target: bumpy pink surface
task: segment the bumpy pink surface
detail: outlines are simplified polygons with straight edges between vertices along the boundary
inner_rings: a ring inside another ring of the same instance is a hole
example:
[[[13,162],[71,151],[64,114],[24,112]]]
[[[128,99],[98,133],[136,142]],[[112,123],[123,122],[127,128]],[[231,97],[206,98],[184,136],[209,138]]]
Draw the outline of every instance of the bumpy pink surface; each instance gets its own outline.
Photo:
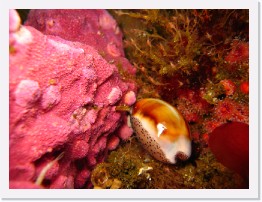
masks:
[[[39,10],[31,10],[28,16],[28,18],[25,24],[33,27],[47,35],[52,35],[59,36],[64,39],[71,41],[75,41],[90,45],[96,49],[108,62],[114,64],[119,65],[133,75],[135,73],[135,69],[124,56],[123,46],[122,39],[122,33],[117,25],[116,21],[113,18],[107,11],[103,10],[92,10],[88,9],[84,10]]]
[[[133,74],[135,70],[125,58],[122,45],[122,35],[113,18],[105,10],[77,10],[63,11],[55,10],[35,11],[31,10],[27,26],[19,26],[20,20],[15,11],[10,12],[10,55],[10,121],[10,188],[91,188],[90,174],[95,165],[105,159],[108,151],[116,148],[122,139],[126,140],[133,132],[127,128],[126,114],[114,111],[116,105],[123,104],[129,105],[135,101],[136,85],[130,81],[122,81],[114,62],[107,62],[112,58],[122,63],[126,70]],[[63,151],[64,156],[52,165],[45,175],[42,186],[33,185],[41,171]],[[98,52],[103,50],[107,56],[106,61]],[[28,24],[42,29],[37,30]],[[101,43],[101,32],[103,36]]]

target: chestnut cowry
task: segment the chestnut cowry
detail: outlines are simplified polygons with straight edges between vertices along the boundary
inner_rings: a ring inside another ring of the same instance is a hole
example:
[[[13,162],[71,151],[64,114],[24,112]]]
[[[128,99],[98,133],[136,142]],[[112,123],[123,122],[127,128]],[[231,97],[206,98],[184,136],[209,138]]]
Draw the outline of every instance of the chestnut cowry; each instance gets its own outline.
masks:
[[[130,112],[131,113],[130,117],[132,127],[136,134],[139,140],[147,151],[156,159],[162,162],[174,164],[177,162],[177,159],[185,160],[189,158],[191,154],[191,144],[190,131],[188,126],[186,122],[183,117],[177,109],[166,102],[158,99],[150,98],[146,98],[137,101],[133,106]]]

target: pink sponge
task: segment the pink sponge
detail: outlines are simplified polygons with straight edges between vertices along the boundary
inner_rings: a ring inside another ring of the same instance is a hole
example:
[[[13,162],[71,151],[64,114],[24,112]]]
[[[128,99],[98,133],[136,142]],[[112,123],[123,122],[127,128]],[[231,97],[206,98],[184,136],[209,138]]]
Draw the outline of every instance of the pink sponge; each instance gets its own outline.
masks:
[[[109,150],[115,149],[120,142],[124,133],[115,132],[125,124],[126,115],[114,110],[116,105],[125,104],[128,92],[133,92],[129,103],[135,101],[136,85],[130,81],[126,82],[122,80],[114,63],[107,61],[117,58],[124,63],[127,71],[133,74],[136,70],[124,57],[122,42],[122,35],[114,19],[105,10],[31,10],[26,26],[20,25],[20,19],[15,11],[11,9],[10,14],[10,95],[9,99],[10,103],[10,177],[11,183],[10,188],[42,188],[78,188],[91,187],[90,178],[90,173],[96,164],[104,160]],[[45,173],[40,186],[33,186],[41,173]],[[132,132],[128,131],[125,136],[130,136]],[[46,171],[46,165],[53,165]],[[101,56],[104,51],[106,60]],[[34,25],[39,31],[28,25]],[[63,158],[57,158],[62,152]]]
[[[111,63],[118,64],[122,64],[122,68],[133,74],[135,73],[135,68],[133,68],[124,56],[123,46],[122,39],[122,33],[117,25],[116,21],[113,18],[106,10],[72,10],[74,9],[66,10],[42,10],[38,9],[36,10],[31,10],[27,19],[26,24],[34,27],[40,31],[45,34],[50,35],[58,36],[64,39],[71,41],[75,41],[90,45],[96,49],[105,59]]]

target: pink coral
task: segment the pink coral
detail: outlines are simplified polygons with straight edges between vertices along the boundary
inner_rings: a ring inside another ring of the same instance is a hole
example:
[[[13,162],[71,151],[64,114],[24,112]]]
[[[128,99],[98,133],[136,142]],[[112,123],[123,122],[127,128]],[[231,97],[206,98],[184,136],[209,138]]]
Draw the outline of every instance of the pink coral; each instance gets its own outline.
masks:
[[[70,41],[75,41],[90,45],[91,46],[98,50],[98,51],[106,60],[114,63],[117,61],[118,64],[122,64],[122,67],[130,73],[134,74],[136,70],[132,66],[127,60],[124,56],[123,46],[122,39],[122,34],[116,22],[113,18],[107,11],[103,10],[42,10],[31,10],[27,19],[26,24],[34,27],[40,31],[45,34],[57,36]]]
[[[107,50],[110,55],[114,57],[118,57],[121,56],[121,51],[120,53],[119,49],[116,44],[112,42],[113,43],[109,43],[107,46]]]
[[[44,187],[40,186],[28,181],[19,181],[15,180],[17,181],[10,181],[9,184],[9,188],[12,189],[21,189],[22,186],[25,189],[40,189]]]
[[[21,80],[16,89],[14,93],[15,93],[16,104],[21,106],[22,107],[28,107],[33,104],[37,101],[41,94],[38,82],[31,80]]]
[[[124,103],[129,106],[133,105],[136,101],[136,96],[135,92],[131,91],[129,91],[129,93],[128,91],[124,97]]]
[[[74,142],[72,148],[71,152],[70,152],[72,157],[71,158],[75,159],[79,159],[83,158],[87,155],[89,148],[89,146],[87,142],[83,140],[78,140]]]
[[[108,149],[110,150],[114,150],[118,145],[120,141],[120,140],[118,136],[113,136],[109,139],[108,144]]]
[[[33,164],[32,163],[28,163],[28,164],[17,165],[16,167],[11,167],[10,170],[10,180],[29,181],[33,179],[35,172],[35,168]]]
[[[50,156],[49,157],[45,157],[41,159],[41,161],[36,163],[36,176],[39,176],[41,173],[48,165],[49,164],[53,163],[50,169],[48,169],[44,176],[46,180],[51,180],[55,179],[59,172],[60,166],[58,162],[53,158],[55,157]]]
[[[136,85],[131,82],[124,82],[121,78],[117,68],[114,64],[106,61],[116,57],[125,64],[126,71],[133,74],[135,70],[124,57],[122,42],[122,35],[113,18],[105,10],[31,10],[27,26],[19,25],[20,19],[15,11],[11,9],[10,14],[10,75],[10,120],[10,188],[91,188],[90,173],[94,166],[105,159],[108,151],[116,148],[122,139],[128,138],[133,132],[121,129],[126,126],[126,114],[115,111],[115,105],[127,103],[124,95],[133,91],[133,100],[136,92]],[[34,184],[37,178],[47,165],[55,159],[60,153],[64,153],[63,157],[55,162],[46,172],[41,186]],[[113,42],[121,54],[113,55],[108,53],[105,60],[99,53],[108,51],[106,46]],[[29,25],[37,27],[42,33]],[[118,132],[123,130],[128,132]]]
[[[119,101],[122,96],[122,92],[120,88],[116,87],[113,87],[110,92],[108,96],[107,97],[109,104],[112,105],[116,103],[118,101]]]
[[[89,170],[85,169],[84,169],[78,173],[75,179],[75,186],[76,188],[80,188],[84,186],[87,181],[87,180],[90,176],[91,174]]]
[[[74,188],[74,183],[73,178],[72,176],[68,176],[60,175],[60,176],[56,178],[52,184],[51,183],[50,188],[55,189],[70,189]]]
[[[18,30],[20,25],[21,21],[20,17],[17,15],[15,10],[10,10],[9,13],[9,32],[14,32]]]
[[[133,133],[133,129],[126,124],[124,125],[120,128],[118,132],[119,132],[119,136],[122,140],[126,140],[130,138]]]
[[[43,109],[51,109],[54,105],[58,104],[61,99],[61,97],[60,88],[57,86],[51,85],[45,89],[43,93],[41,101],[41,105]]]

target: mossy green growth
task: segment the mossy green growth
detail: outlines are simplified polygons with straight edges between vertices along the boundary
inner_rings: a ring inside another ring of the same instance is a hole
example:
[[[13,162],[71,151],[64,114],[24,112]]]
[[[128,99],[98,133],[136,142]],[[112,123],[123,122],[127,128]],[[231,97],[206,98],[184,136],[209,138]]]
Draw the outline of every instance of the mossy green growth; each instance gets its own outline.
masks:
[[[234,83],[240,80],[248,80],[248,72],[246,67],[249,63],[235,64],[236,68],[231,68],[232,64],[225,61],[226,57],[231,50],[233,45],[238,40],[243,42],[248,41],[249,36],[248,31],[248,10],[226,10],[220,9],[212,10],[161,10],[153,9],[145,10],[142,9],[138,10],[108,10],[117,21],[124,34],[124,40],[126,56],[137,69],[137,74],[136,81],[141,88],[138,97],[160,97],[171,103],[176,99],[174,91],[180,88],[187,89],[197,89],[202,88],[206,89],[206,85],[209,85],[209,81],[216,83],[224,79],[231,79]]]
[[[225,91],[223,87],[220,83],[215,84],[211,82],[208,84],[207,84],[204,92],[203,97],[208,103],[212,104],[216,104],[219,100],[223,99],[226,95],[225,96]]]
[[[178,170],[177,172],[183,176],[183,182],[187,188],[208,189],[223,189],[240,188],[243,181],[241,177],[224,167],[222,164],[218,163],[212,153],[207,149],[205,149],[205,150],[201,155],[196,161],[196,166],[190,165],[186,166],[183,170]]]
[[[134,137],[129,141],[115,151],[111,152],[106,161],[98,165],[92,172],[92,181],[95,187],[108,188],[107,183],[115,180],[116,179],[121,182],[121,189],[134,189],[138,188],[147,189],[168,189],[213,188],[236,188],[240,186],[241,182],[241,178],[227,169],[223,166],[216,162],[212,154],[208,151],[203,153],[198,159],[193,162],[190,160],[186,162],[181,162],[175,165],[161,163],[150,156],[141,146]]]
[[[199,56],[200,52],[201,43],[195,43],[199,40],[197,33],[197,22],[190,20],[187,15],[182,15],[182,12],[175,10],[148,10],[130,11],[112,10],[111,12],[118,21],[125,35],[125,44],[127,56],[130,60],[137,68],[141,76],[138,75],[138,81],[140,78],[144,82],[152,83],[155,85],[161,85],[161,79],[159,80],[155,78],[155,74],[160,75],[156,77],[167,75],[172,75],[176,72],[181,71],[189,75],[189,69],[194,68],[197,64],[195,58]],[[191,13],[188,11],[183,11],[187,14]]]

